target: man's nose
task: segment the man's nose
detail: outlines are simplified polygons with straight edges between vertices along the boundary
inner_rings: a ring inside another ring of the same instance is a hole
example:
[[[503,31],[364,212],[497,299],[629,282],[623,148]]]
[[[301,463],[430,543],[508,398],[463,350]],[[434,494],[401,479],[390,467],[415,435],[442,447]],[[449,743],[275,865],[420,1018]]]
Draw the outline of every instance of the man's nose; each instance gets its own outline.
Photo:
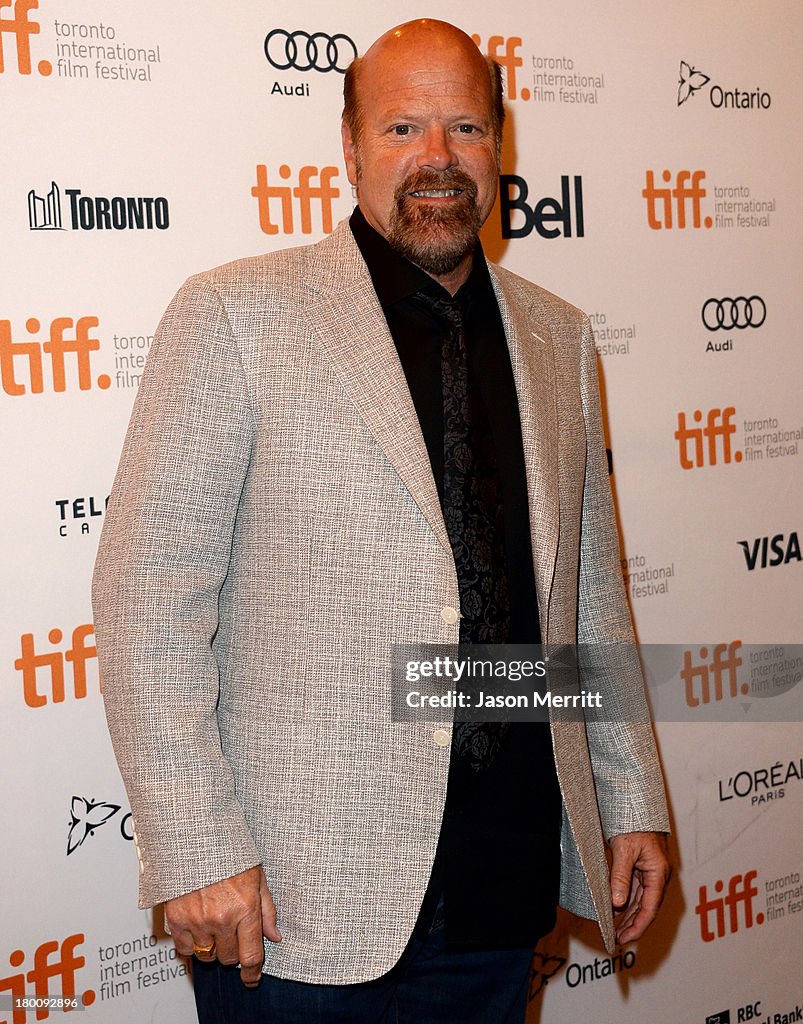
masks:
[[[419,168],[430,167],[437,170],[444,170],[455,165],[457,160],[451,145],[451,138],[446,128],[440,125],[436,125],[427,128],[423,138],[423,145],[417,161]]]

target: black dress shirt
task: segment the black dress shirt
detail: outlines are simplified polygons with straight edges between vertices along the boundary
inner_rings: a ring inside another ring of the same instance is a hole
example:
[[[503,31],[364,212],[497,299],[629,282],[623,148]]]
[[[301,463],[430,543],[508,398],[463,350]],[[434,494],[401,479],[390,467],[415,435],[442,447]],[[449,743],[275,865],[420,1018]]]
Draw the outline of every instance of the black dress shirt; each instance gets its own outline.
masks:
[[[447,939],[453,947],[490,948],[531,945],[554,926],[559,880],[560,800],[548,724],[510,723],[498,753],[488,768],[477,772],[452,749],[445,812],[433,873],[416,929],[427,930],[439,897],[443,894]],[[455,297],[462,309],[469,370],[478,386],[493,439],[503,505],[505,562],[511,613],[509,643],[541,643],[533,565],[526,478],[518,403],[504,329],[484,256],[478,242],[470,275]],[[367,265],[399,356],[422,430],[439,496],[443,499],[443,409],[441,387],[441,349],[445,328],[444,321],[414,297],[418,292],[449,299],[449,295],[434,279],[400,255],[369,225],[357,207],[349,224]]]

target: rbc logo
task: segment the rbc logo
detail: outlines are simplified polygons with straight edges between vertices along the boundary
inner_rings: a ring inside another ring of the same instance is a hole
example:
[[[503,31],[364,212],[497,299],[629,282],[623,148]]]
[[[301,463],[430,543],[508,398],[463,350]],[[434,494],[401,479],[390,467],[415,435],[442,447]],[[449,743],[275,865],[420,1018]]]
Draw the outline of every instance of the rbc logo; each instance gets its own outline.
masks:
[[[312,234],[312,213],[313,201],[319,204],[321,229],[327,234],[333,231],[333,216],[332,201],[340,196],[340,190],[332,185],[332,180],[338,176],[338,167],[328,166],[319,169],[311,165],[302,166],[298,172],[297,186],[269,184],[267,165],[259,164],[257,168],[257,183],[250,191],[258,203],[260,228],[265,234],[274,235],[280,232],[291,235],[294,231],[294,198],[300,215],[300,229],[303,234]],[[292,169],[284,164],[278,167],[279,177],[286,180],[291,178]],[[273,220],[274,210],[271,205],[271,200],[278,201],[280,216],[279,224]],[[312,184],[315,177],[320,179],[319,185]]]
[[[546,197],[528,204],[529,187],[525,179],[517,175],[500,175],[500,206],[502,239],[527,237],[534,230],[542,237],[548,239],[559,237],[584,237],[584,219],[582,181],[581,176],[573,176],[571,187],[569,175],[561,175],[561,199]],[[525,223],[515,228],[512,223],[513,216],[517,212]]]

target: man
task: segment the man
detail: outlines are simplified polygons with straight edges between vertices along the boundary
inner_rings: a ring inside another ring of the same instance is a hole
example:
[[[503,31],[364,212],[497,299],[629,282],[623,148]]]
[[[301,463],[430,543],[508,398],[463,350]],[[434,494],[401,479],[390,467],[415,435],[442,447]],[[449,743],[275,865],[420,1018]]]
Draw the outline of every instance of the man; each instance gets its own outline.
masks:
[[[464,33],[442,22],[422,19],[382,36],[347,74],[343,138],[348,177],[357,189],[359,211],[320,244],[232,264],[187,281],[164,316],[140,388],[101,540],[94,586],[97,631],[110,729],[131,802],[140,866],[141,906],[166,902],[166,917],[179,952],[198,956],[194,982],[201,1021],[522,1022],[531,946],[553,923],[556,902],[598,920],[608,949],[615,943],[610,904],[625,909],[616,934],[623,943],[639,937],[656,914],[668,875],[664,793],[649,726],[553,722],[551,737],[537,726],[394,725],[388,713],[390,655],[395,643],[632,641],[602,441],[592,333],[580,311],[509,273],[486,265],[475,236],[495,202],[503,111],[499,75]],[[643,686],[635,656],[623,672],[600,683],[610,707],[643,707]],[[604,838],[614,852],[609,885]]]

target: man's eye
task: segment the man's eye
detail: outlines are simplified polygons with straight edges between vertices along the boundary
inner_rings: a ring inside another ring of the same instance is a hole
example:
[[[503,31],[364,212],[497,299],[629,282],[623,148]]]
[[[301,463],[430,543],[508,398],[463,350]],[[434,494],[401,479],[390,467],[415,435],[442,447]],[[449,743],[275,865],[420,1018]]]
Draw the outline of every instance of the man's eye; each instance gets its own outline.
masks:
[[[394,126],[393,131],[395,135],[400,136],[405,136],[409,135],[410,131],[410,126],[405,124]]]
[[[469,124],[462,124],[458,126],[458,131],[463,134],[473,134],[477,130],[475,125]]]

